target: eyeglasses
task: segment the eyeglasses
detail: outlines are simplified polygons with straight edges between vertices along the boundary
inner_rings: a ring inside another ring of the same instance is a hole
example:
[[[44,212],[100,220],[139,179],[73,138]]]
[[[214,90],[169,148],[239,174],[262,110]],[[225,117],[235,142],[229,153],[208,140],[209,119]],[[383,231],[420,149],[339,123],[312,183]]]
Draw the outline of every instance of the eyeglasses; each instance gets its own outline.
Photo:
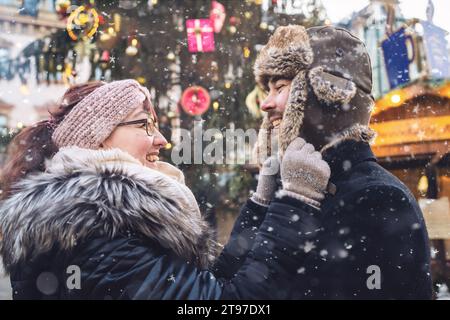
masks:
[[[149,118],[150,119],[143,119],[125,122],[120,123],[116,126],[121,126],[132,125],[141,124],[145,125],[145,128],[147,135],[151,137],[155,135],[155,134],[158,129],[158,125],[153,120]]]

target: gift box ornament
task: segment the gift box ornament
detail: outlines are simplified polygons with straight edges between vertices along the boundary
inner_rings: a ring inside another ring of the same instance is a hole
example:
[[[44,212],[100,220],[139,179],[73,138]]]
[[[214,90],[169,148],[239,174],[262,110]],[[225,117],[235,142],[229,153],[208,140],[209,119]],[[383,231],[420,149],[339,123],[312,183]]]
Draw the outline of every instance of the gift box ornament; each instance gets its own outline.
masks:
[[[211,52],[215,50],[214,35],[214,31],[212,23],[210,19],[189,19],[186,21],[186,25],[188,40],[188,50],[193,53],[200,52]]]

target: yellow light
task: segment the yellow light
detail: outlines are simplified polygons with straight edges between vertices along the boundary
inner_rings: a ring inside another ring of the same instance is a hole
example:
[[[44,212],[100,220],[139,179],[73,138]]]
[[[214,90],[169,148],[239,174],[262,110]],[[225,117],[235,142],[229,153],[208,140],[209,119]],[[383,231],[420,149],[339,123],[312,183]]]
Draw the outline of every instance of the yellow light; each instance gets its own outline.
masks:
[[[266,22],[262,22],[260,25],[260,28],[263,29],[267,29],[268,28],[268,24]]]
[[[170,142],[165,145],[165,149],[167,149],[167,150],[172,148],[172,144]]]
[[[137,77],[136,80],[142,85],[146,83],[146,79],[143,77]]]
[[[428,180],[426,176],[422,176],[419,181],[418,186],[418,191],[422,194],[426,194],[426,193],[428,190]]]
[[[78,22],[76,19],[75,21],[80,23],[78,24],[84,26],[89,20],[89,19],[88,15],[84,13],[80,13],[80,15],[78,17]]]
[[[132,38],[131,45],[135,47],[136,47],[138,43],[138,41],[135,37],[133,40]]]
[[[152,0],[152,5],[157,5],[158,4],[158,0]]]
[[[249,58],[250,56],[251,51],[250,50],[248,47],[244,47],[243,52],[244,52],[244,56],[245,58]]]
[[[250,19],[252,17],[252,13],[248,11],[247,10],[244,14],[245,18]]]
[[[120,30],[121,24],[121,18],[119,14],[115,13],[114,16],[113,20],[114,22],[114,30],[117,32],[121,31]]]
[[[392,94],[391,101],[392,103],[397,104],[401,102],[401,96],[398,94],[394,94],[393,96]]]
[[[226,89],[230,89],[231,87],[231,83],[227,82],[226,84],[225,82],[225,87]]]
[[[232,34],[236,33],[237,32],[237,28],[234,26],[230,26],[230,29],[229,29]]]
[[[126,52],[127,55],[131,56],[135,56],[138,52],[138,50],[136,46],[128,46],[125,52]]]
[[[20,92],[24,95],[29,95],[30,93],[30,91],[27,85],[21,85],[20,88]]]
[[[219,106],[219,104],[216,100],[213,104],[213,108],[214,110],[218,110]]]
[[[105,41],[104,42],[109,40],[110,38],[111,40],[111,35],[107,33],[101,33],[100,38],[101,41]]]
[[[22,127],[24,126],[22,122],[18,122],[17,124],[17,128],[20,129],[24,128]]]
[[[111,35],[113,35],[115,32],[113,27],[109,27],[108,29],[108,33]]]
[[[167,56],[167,59],[171,61],[175,60],[175,54],[173,52],[169,52]]]
[[[175,113],[173,111],[169,111],[167,114],[168,117],[171,118],[175,117]]]

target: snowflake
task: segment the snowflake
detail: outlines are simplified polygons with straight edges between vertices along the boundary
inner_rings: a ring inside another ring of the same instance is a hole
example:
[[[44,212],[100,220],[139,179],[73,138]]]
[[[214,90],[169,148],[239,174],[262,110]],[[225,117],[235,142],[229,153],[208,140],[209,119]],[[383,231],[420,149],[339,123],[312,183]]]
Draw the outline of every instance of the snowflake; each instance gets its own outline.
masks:
[[[171,274],[169,278],[168,277],[167,281],[171,281],[171,282],[175,283],[176,280],[174,274]]]
[[[420,138],[418,139],[422,141],[426,136],[426,135],[425,131],[421,130],[417,133],[417,137]]]
[[[352,50],[356,53],[354,54],[356,54],[360,56],[363,55],[367,54],[367,52],[366,48],[362,45],[359,45],[357,46]]]
[[[303,248],[305,253],[307,253],[316,248],[316,247],[313,242],[311,242],[307,241],[304,246],[304,248]]]

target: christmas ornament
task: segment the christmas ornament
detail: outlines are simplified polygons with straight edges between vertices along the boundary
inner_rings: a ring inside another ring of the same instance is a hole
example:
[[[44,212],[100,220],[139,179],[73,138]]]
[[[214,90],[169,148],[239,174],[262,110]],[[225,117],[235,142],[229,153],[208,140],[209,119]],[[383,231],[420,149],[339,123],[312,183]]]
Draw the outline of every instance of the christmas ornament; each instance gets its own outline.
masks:
[[[216,33],[220,33],[224,24],[226,17],[225,7],[220,3],[216,1],[212,1],[211,6],[210,18],[213,24],[215,34]]]
[[[110,59],[110,55],[109,51],[105,50],[104,50],[101,56],[100,61],[102,62],[109,63]]]
[[[210,105],[210,100],[211,102],[210,96],[208,92],[205,88],[198,86],[194,86],[185,90],[181,98],[181,106],[185,112],[192,116],[196,116],[201,115],[207,111]]]
[[[85,37],[92,38],[97,31],[99,24],[99,16],[97,12],[94,8],[88,8],[84,6],[80,6],[73,11],[67,19],[66,28],[71,39],[75,41]]]
[[[214,35],[214,31],[211,20],[207,19],[188,19],[186,22],[187,33],[188,39],[188,50],[193,53],[200,52],[211,52],[215,50]]]
[[[138,52],[138,40],[135,38],[134,37],[131,41],[130,45],[126,48],[126,51],[125,51],[128,56],[135,56]]]
[[[64,19],[70,13],[68,12],[71,5],[71,1],[69,0],[56,0],[55,3],[55,9],[60,19]]]

